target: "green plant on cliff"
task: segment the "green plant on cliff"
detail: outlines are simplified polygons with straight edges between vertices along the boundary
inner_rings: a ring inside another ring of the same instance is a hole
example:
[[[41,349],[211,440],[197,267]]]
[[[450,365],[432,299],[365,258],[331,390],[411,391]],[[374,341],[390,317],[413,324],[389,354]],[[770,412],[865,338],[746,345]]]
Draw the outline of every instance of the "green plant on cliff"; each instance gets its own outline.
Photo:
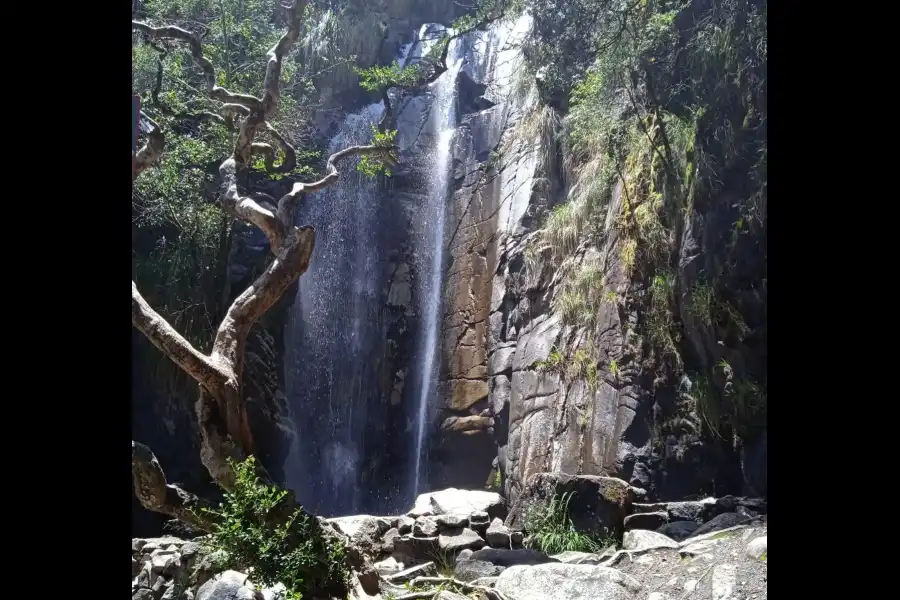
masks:
[[[602,549],[601,544],[587,535],[577,530],[569,515],[569,505],[574,492],[569,492],[551,498],[549,502],[545,504],[536,503],[527,510],[525,517],[525,529],[528,534],[527,547],[542,551],[549,555],[556,554],[567,551],[588,552],[597,552]]]
[[[205,509],[214,518],[216,525],[207,542],[211,547],[225,551],[233,569],[252,570],[254,582],[269,586],[281,582],[288,590],[288,600],[299,600],[306,592],[345,588],[349,575],[345,567],[346,550],[339,538],[326,536],[315,518],[295,508],[286,520],[278,518],[278,514],[286,510],[285,501],[288,495],[286,491],[262,483],[257,477],[254,457],[234,464],[236,479],[233,491],[226,493],[218,510]]]

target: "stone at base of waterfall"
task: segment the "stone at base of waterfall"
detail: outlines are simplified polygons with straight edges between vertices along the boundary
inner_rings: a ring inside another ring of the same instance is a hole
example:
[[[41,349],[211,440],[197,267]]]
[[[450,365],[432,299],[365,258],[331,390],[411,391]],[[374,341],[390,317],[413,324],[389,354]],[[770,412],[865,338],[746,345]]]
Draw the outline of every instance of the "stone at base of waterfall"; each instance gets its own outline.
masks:
[[[496,517],[504,518],[506,514],[506,505],[504,499],[497,493],[478,490],[465,490],[452,488],[428,493],[418,496],[413,507],[407,514],[412,517],[427,516],[433,516],[445,514],[462,515],[469,515],[479,512],[487,512],[491,518]]]
[[[636,551],[640,552],[658,548],[669,548],[676,549],[680,547],[679,543],[657,532],[644,530],[633,530],[625,532],[623,539],[622,550]]]
[[[456,561],[454,569],[454,577],[461,581],[468,582],[487,577],[495,577],[499,575],[504,571],[506,567],[495,565],[489,562],[467,558]]]
[[[393,557],[388,557],[387,559],[374,563],[373,567],[382,575],[390,575],[398,573],[404,570],[405,567],[403,563],[399,562]]]
[[[559,563],[549,563],[539,565],[510,567],[500,574],[496,583],[496,589],[511,600],[545,600],[549,599],[570,600],[637,600],[642,587],[636,579],[613,568],[590,565],[575,565]]]
[[[763,560],[767,559],[767,536],[762,536],[751,541],[746,548],[746,554],[752,558]]]
[[[550,556],[561,563],[572,564],[598,565],[604,558],[601,554],[573,551],[567,551]]]
[[[445,529],[453,529],[465,527],[469,525],[469,515],[443,514],[444,515],[439,515],[434,518],[440,528]]]
[[[439,549],[445,552],[454,552],[466,549],[480,549],[486,544],[485,540],[479,536],[476,532],[468,528],[464,528],[460,530],[449,530],[439,536]]]
[[[436,520],[430,517],[423,517],[425,516],[416,518],[413,528],[413,535],[417,537],[432,537],[438,535],[439,528]]]
[[[386,580],[394,584],[401,584],[410,581],[415,578],[421,576],[432,576],[437,574],[437,569],[434,562],[428,562],[401,571],[392,575],[385,576]]]
[[[470,600],[465,596],[461,595],[457,593],[446,590],[443,590],[434,596],[434,600]]]
[[[645,530],[656,530],[668,522],[668,513],[662,511],[657,512],[637,513],[625,517],[624,522],[624,526],[626,530],[640,529]]]
[[[403,516],[398,518],[396,526],[398,530],[401,535],[405,535],[411,533],[415,523],[415,519],[411,517],[407,516]]]
[[[495,518],[486,531],[486,540],[491,547],[498,548],[508,548],[510,545],[510,529],[506,527],[501,519]]]
[[[558,562],[541,551],[530,549],[514,549],[516,550],[504,549],[484,548],[471,554],[467,558],[474,560],[484,561],[499,566],[508,567],[526,565],[535,565],[554,562]]]
[[[689,537],[700,527],[700,523],[693,521],[678,521],[671,522],[658,528],[656,532],[677,541],[683,541]]]
[[[436,552],[439,548],[439,539],[437,536],[433,537],[418,537],[406,535],[398,537],[393,540],[393,555],[398,561],[410,564],[414,564],[426,560]]]
[[[251,585],[247,586],[248,575],[239,572],[229,570],[218,575],[201,586],[196,595],[196,600],[262,600],[262,594]]]

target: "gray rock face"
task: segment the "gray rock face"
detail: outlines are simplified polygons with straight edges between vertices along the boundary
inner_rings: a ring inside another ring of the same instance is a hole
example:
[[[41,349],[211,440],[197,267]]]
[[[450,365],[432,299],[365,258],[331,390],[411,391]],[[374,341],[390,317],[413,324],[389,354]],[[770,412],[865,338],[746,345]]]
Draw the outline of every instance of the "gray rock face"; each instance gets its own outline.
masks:
[[[638,581],[632,577],[612,568],[590,565],[574,565],[557,563],[532,566],[519,566],[506,569],[498,578],[496,588],[511,600],[545,600],[551,598],[570,600],[635,600],[643,587]]]

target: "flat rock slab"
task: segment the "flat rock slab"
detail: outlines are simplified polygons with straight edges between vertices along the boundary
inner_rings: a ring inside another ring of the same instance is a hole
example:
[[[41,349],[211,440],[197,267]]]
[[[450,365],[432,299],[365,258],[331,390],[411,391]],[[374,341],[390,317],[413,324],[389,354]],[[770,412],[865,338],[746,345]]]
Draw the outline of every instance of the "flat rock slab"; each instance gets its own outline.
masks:
[[[407,514],[412,517],[448,514],[457,515],[469,515],[479,512],[486,512],[492,517],[505,517],[505,501],[498,493],[476,490],[465,490],[453,488],[443,490],[429,493],[418,496],[412,509]]]
[[[575,565],[559,563],[549,563],[535,566],[517,566],[506,569],[497,579],[496,588],[510,600],[636,600],[642,587],[636,579],[616,569],[591,565]]]
[[[534,565],[558,562],[556,559],[552,558],[540,551],[532,549],[503,549],[485,548],[472,553],[468,558],[475,560],[487,562],[495,565],[507,567],[526,565]]]
[[[487,543],[476,532],[469,528],[465,528],[455,533],[448,532],[447,534],[442,533],[439,537],[439,547],[442,551],[449,552],[454,552],[466,549],[476,549],[481,548]]]
[[[680,547],[679,543],[657,532],[644,530],[634,530],[626,532],[623,538],[622,550],[636,551],[640,552],[658,548],[669,548],[676,549]]]

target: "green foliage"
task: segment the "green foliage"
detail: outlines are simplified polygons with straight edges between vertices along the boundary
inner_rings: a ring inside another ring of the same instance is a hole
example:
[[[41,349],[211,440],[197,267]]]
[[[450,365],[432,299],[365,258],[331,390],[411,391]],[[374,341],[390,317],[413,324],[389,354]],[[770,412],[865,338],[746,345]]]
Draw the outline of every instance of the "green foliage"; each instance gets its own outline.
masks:
[[[597,362],[592,353],[588,349],[582,348],[577,348],[573,354],[571,362],[567,371],[567,376],[570,381],[580,377],[586,381],[590,390],[596,390],[598,381],[597,374]]]
[[[545,505],[532,505],[526,513],[525,522],[525,528],[528,533],[528,547],[542,551],[549,555],[556,554],[567,551],[592,552],[599,552],[602,548],[600,543],[576,529],[568,513],[568,509],[573,493],[569,492],[560,496],[555,496]]]
[[[228,295],[225,267],[234,233],[232,219],[223,214],[216,203],[218,165],[233,151],[233,134],[219,123],[185,116],[218,111],[218,103],[207,97],[202,74],[183,44],[171,43],[163,56],[135,34],[132,49],[132,87],[142,98],[142,110],[162,126],[167,138],[164,157],[138,177],[133,186],[133,277],[153,306],[197,347],[207,349]],[[277,0],[147,0],[135,15],[155,25],[172,24],[203,33],[203,52],[217,70],[218,83],[233,91],[258,95],[262,93],[267,52],[283,33],[283,25],[274,18]],[[310,113],[304,109],[305,81],[294,61],[285,61],[282,76],[282,93],[279,108],[269,121],[289,138],[308,130]],[[166,358],[155,352],[150,354],[161,384],[174,385],[182,378]],[[299,144],[297,169],[292,175],[309,176],[318,155]],[[163,69],[158,105],[151,100],[160,61]]]
[[[690,310],[701,322],[708,326],[711,325],[715,304],[715,297],[714,290],[708,283],[701,281],[696,281],[691,293]]]
[[[382,155],[363,155],[357,165],[357,170],[365,175],[369,177],[374,177],[382,173],[386,176],[392,176],[390,168],[391,160],[395,159],[395,154],[391,151],[387,153],[387,159]],[[395,145],[395,139],[397,134],[397,130],[388,130],[381,133],[373,124],[372,129],[372,140],[371,144],[377,147],[388,149]]]
[[[547,359],[538,361],[535,364],[535,369],[539,372],[558,372],[562,373],[565,360],[564,356],[558,348],[553,347],[550,352]]]
[[[414,87],[420,84],[423,76],[422,67],[417,64],[400,67],[399,62],[395,61],[389,66],[374,66],[367,69],[355,69],[360,78],[360,84],[365,90],[373,92],[380,92],[392,87]]]
[[[295,508],[286,520],[277,518],[284,513],[288,493],[284,490],[262,484],[256,474],[255,458],[251,457],[240,463],[231,463],[237,476],[234,491],[226,493],[218,510],[209,512],[216,518],[216,528],[210,537],[209,544],[227,554],[233,568],[252,569],[254,582],[269,586],[282,582],[289,592],[291,600],[299,600],[307,591],[345,589],[349,577],[345,564],[346,550],[338,538],[326,537],[314,516]]]

